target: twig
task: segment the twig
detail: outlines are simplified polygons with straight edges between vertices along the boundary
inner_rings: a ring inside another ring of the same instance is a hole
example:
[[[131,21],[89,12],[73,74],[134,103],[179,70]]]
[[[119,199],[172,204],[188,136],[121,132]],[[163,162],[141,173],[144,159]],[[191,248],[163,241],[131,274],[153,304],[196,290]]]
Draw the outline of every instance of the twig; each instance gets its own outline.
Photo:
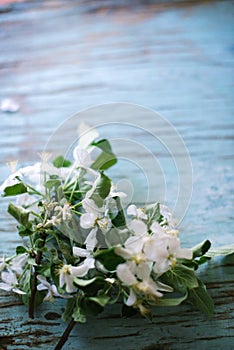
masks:
[[[35,300],[37,289],[37,277],[38,273],[37,270],[37,266],[35,266],[35,270],[33,276],[32,284],[31,293],[29,300],[29,307],[28,312],[29,318],[34,318],[34,308]],[[42,260],[42,250],[39,250],[35,257],[35,261],[37,265],[40,265]],[[47,233],[41,233],[41,237],[43,241],[41,243],[40,248],[44,247],[47,235],[45,234]]]
[[[72,319],[65,330],[58,343],[54,349],[54,350],[58,350],[62,349],[63,346],[66,342],[69,336],[69,335],[76,323],[73,319]]]

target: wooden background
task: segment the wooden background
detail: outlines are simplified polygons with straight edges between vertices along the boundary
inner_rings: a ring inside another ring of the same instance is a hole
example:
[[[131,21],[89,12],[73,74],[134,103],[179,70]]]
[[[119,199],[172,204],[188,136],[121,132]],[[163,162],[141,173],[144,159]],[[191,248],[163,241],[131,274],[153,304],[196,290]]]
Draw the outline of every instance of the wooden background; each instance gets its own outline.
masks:
[[[13,98],[21,106],[17,113],[0,113],[1,122],[0,133],[0,182],[10,173],[5,163],[17,159],[20,166],[39,160],[38,152],[44,150],[49,138],[68,117],[88,107],[109,102],[127,102],[151,108],[165,117],[177,130],[183,138],[191,158],[193,173],[193,193],[189,207],[184,218],[180,224],[181,238],[185,246],[191,246],[207,238],[216,246],[233,243],[233,50],[233,1],[104,1],[37,0],[0,6],[0,101],[6,98]],[[152,325],[139,317],[120,320],[118,306],[108,310],[98,318],[74,329],[65,349],[71,350],[88,349],[92,350],[111,349],[141,350],[153,343],[152,349],[233,349],[234,339],[234,308],[233,255],[224,259],[216,259],[201,271],[201,275],[215,301],[215,313],[213,319],[207,319],[188,305],[174,308],[156,309]],[[132,133],[127,129],[120,131],[123,142],[115,145],[117,153],[130,141],[124,175],[118,167],[115,175],[117,180],[134,178],[135,201],[143,202],[146,189],[173,207],[178,188],[176,170],[172,167],[171,156],[152,142],[148,131],[139,136],[139,128]],[[57,318],[63,307],[61,302],[53,306],[45,305],[38,310],[37,317],[34,321],[27,320],[27,311],[17,298],[8,293],[1,293],[0,304],[0,349],[19,350],[44,348],[52,350],[65,325]],[[1,198],[0,211],[0,254],[12,254],[19,240],[16,234],[15,223],[6,213],[7,202]],[[89,119],[90,124],[105,124],[107,128],[100,128],[101,136],[113,133],[112,114],[105,111]],[[157,130],[153,119],[127,113],[121,120],[140,126],[143,120],[146,130]],[[51,145],[50,150],[58,152],[64,144],[62,138]],[[144,164],[145,176],[139,166],[130,166],[141,159],[147,160]],[[162,169],[151,162],[150,151],[156,157]],[[162,190],[164,173],[167,186],[167,197]],[[132,145],[136,140],[142,151],[137,153]],[[188,198],[191,189],[184,187],[184,199]],[[69,131],[65,130],[64,140],[70,137]],[[151,179],[149,187],[145,178]]]

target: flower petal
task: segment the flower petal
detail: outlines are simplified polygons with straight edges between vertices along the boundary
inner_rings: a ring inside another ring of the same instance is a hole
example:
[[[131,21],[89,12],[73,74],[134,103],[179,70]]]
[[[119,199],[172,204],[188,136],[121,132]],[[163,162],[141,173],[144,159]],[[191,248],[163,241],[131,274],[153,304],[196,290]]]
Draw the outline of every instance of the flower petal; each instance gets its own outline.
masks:
[[[119,278],[123,283],[129,286],[133,285],[137,283],[137,279],[136,278],[130,269],[127,263],[122,263],[124,264],[119,264],[116,271]]]
[[[91,253],[85,249],[77,247],[73,247],[73,253],[74,257],[86,257]]]
[[[85,229],[92,228],[95,224],[96,219],[96,215],[95,215],[91,213],[87,213],[83,214],[80,218],[80,223],[81,227]]]
[[[136,295],[135,294],[132,289],[130,289],[130,293],[128,298],[126,302],[127,307],[128,306],[130,306],[134,305],[137,299]]]
[[[96,235],[97,231],[97,227],[91,230],[84,243],[89,251],[93,251],[93,250],[95,247],[97,243],[97,239]]]
[[[134,220],[130,223],[130,227],[134,232],[136,235],[141,236],[147,233],[147,225],[143,222],[140,220],[134,219],[136,220]]]

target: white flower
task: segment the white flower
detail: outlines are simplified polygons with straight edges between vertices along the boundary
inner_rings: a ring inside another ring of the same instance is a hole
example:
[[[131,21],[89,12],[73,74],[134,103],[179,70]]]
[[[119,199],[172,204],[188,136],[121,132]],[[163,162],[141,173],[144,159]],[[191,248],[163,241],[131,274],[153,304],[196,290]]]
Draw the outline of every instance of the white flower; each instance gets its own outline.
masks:
[[[155,272],[159,275],[165,272],[175,265],[177,258],[192,259],[192,249],[182,249],[180,246],[180,242],[179,238],[175,235],[171,235],[164,233],[158,232],[147,237],[145,241],[143,251],[148,260],[149,260],[155,263],[153,268]]]
[[[104,215],[104,208],[99,208],[92,199],[88,198],[84,198],[82,201],[82,205],[84,210],[85,210],[88,215],[84,214],[81,217],[81,223],[83,219],[84,220],[83,222],[84,226],[80,225],[84,228],[90,228],[94,226],[96,220],[103,217]],[[84,216],[82,220],[82,217],[84,215],[86,216]]]
[[[25,252],[24,254],[20,254],[13,258],[10,263],[10,267],[17,275],[21,275],[26,264],[28,259],[28,256]]]
[[[167,206],[160,204],[160,213],[163,217],[162,221],[160,223],[161,226],[166,227],[174,228],[175,226],[175,222],[177,222],[173,218],[172,214],[170,210]]]
[[[145,236],[143,235],[147,234],[148,228],[147,230],[147,226],[143,221],[136,219],[135,219],[131,221],[129,225],[129,228],[133,231],[136,236],[140,237],[141,236]]]
[[[144,238],[140,237],[132,236],[128,238],[124,244],[124,247],[120,246],[116,246],[115,249],[115,253],[125,259],[129,260],[133,260],[137,262],[138,263],[145,260],[145,257],[142,251],[143,250],[144,242]]]
[[[53,283],[52,285],[47,281],[45,277],[41,275],[37,275],[37,279],[41,282],[38,286],[37,284],[37,290],[39,291],[48,290],[48,292],[46,295],[44,299],[44,301],[48,301],[53,302],[54,300],[53,296],[64,298],[68,298],[72,297],[67,295],[63,295],[59,293],[58,292],[57,288]]]
[[[136,303],[137,299],[137,297],[132,288],[130,289],[130,293],[128,297],[128,298],[125,303],[127,306],[132,306]]]
[[[18,281],[15,273],[12,273],[14,272],[10,270],[7,272],[2,272],[1,274],[1,278],[2,282],[0,282],[0,289],[8,291],[12,291],[18,294],[26,294],[26,293],[18,288]]]
[[[54,210],[56,214],[57,218],[61,218],[61,220],[65,221],[71,219],[72,215],[71,209],[71,204],[65,200],[60,201],[60,203],[62,205],[57,205]]]
[[[107,210],[103,207],[100,207],[102,208],[97,207],[93,200],[89,198],[85,198],[82,202],[83,207],[86,212],[87,213],[82,214],[80,218],[80,224],[82,228],[87,229],[91,229],[91,230],[84,243],[88,246],[90,250],[94,250],[93,249],[97,243],[97,240],[96,235],[99,227],[103,232],[107,231],[110,225],[110,220],[105,214],[105,210]]]
[[[73,284],[74,277],[82,277],[86,275],[90,269],[94,268],[95,267],[94,263],[94,259],[92,258],[87,257],[81,264],[77,266],[67,265],[63,265],[63,266],[59,271],[59,283],[61,288],[65,285],[66,290],[68,293],[72,293],[76,291],[77,289]]]
[[[52,163],[44,163],[38,162],[33,165],[27,166],[19,169],[14,173],[9,176],[0,187],[0,193],[3,194],[6,187],[16,185],[14,184],[20,183],[20,180],[29,185],[37,191],[43,194],[45,193],[44,180],[44,174],[46,173],[50,175],[57,175],[64,178],[69,174],[70,170],[69,168],[58,168],[54,167]],[[33,201],[37,201],[38,197],[37,195],[33,195]],[[31,204],[32,200],[31,202],[28,204]]]
[[[82,248],[73,246],[75,247],[71,248],[73,249],[73,253],[74,257],[89,257],[91,254],[89,250]]]
[[[133,204],[129,206],[127,210],[127,214],[133,216],[138,219],[147,220],[147,215],[144,211],[143,209],[135,207],[137,206]]]
[[[133,286],[133,285],[137,284],[137,280],[135,276],[131,270],[130,265],[127,263],[122,263],[117,266],[116,272],[118,277],[125,285],[129,286]]]
[[[142,294],[147,297],[153,300],[163,296],[163,295],[160,291],[172,292],[174,290],[172,288],[159,282],[155,282],[150,276],[151,270],[148,264],[144,262],[137,264],[133,262],[128,262],[118,265],[116,270],[118,278],[127,286],[131,287],[130,294],[126,303],[129,306],[135,304],[138,294]]]
[[[126,198],[127,196],[127,194],[123,192],[120,192],[116,191],[117,189],[116,187],[112,182],[109,194],[107,198],[109,197],[110,198],[117,197],[122,198]]]
[[[59,284],[61,288],[63,288],[65,284],[65,288],[66,292],[71,293],[75,292],[77,289],[73,284],[73,279],[74,277],[71,273],[70,269],[71,265],[63,265],[61,269],[59,271]]]

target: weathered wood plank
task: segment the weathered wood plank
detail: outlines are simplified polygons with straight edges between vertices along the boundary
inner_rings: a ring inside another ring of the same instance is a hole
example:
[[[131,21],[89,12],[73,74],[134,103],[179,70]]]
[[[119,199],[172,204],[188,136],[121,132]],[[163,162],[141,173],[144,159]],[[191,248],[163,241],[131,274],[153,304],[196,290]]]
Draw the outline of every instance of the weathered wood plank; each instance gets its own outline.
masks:
[[[234,314],[233,303],[234,299],[233,292],[234,283],[233,278],[233,266],[234,262],[233,256],[222,259],[218,259],[210,264],[209,268],[204,268],[200,276],[205,280],[215,302],[215,313],[213,319],[207,319],[189,306],[185,306],[166,308],[155,308],[155,313],[152,324],[138,316],[128,319],[121,319],[118,305],[110,308],[96,319],[89,319],[87,324],[78,325],[73,331],[65,349],[73,350],[84,349],[100,350],[104,348],[111,349],[111,348],[131,350],[135,349],[140,350],[147,345],[154,344],[156,349],[196,349],[217,349],[219,344],[225,343],[225,349],[232,349],[234,338]],[[0,327],[2,346],[7,346],[7,350],[41,348],[45,346],[49,349],[54,347],[64,324],[58,318],[62,310],[62,303],[56,301],[56,307],[45,303],[36,313],[37,318],[33,320],[28,320],[25,307],[19,303],[19,299],[9,294],[5,294],[0,304],[1,315],[3,321]]]
[[[124,101],[148,106],[162,113],[179,131],[183,137],[192,159],[194,176],[193,195],[189,209],[180,226],[184,245],[190,246],[208,237],[216,246],[233,242],[233,65],[233,1],[202,2],[175,7],[159,5],[152,1],[145,5],[139,2],[125,6],[126,2],[68,1],[37,1],[15,5],[7,12],[0,14],[0,100],[10,96],[18,101],[21,107],[19,112],[14,114],[1,114],[0,145],[0,182],[10,173],[4,162],[18,158],[20,165],[38,160],[37,152],[42,151],[48,139],[61,122],[69,116],[86,107],[111,101]],[[215,316],[209,320],[187,306],[176,308],[157,309],[153,324],[136,317],[131,320],[120,319],[118,307],[108,310],[96,320],[92,320],[86,325],[79,325],[73,332],[66,348],[70,350],[83,349],[113,349],[140,350],[147,345],[154,344],[156,349],[232,349],[234,340],[233,305],[233,257],[222,260],[218,259],[201,272],[215,301]],[[12,295],[1,294],[0,305],[0,346],[9,350],[35,349],[40,348],[52,349],[64,326],[53,312],[60,313],[63,306],[59,302],[57,308],[45,304],[39,311],[34,322],[28,321],[25,307]],[[131,140],[140,140],[148,151],[140,156],[132,151],[129,157],[145,159],[144,168],[150,177],[154,169],[147,152],[151,150],[163,166],[168,186],[168,203],[172,202],[177,193],[176,174],[169,155],[161,149],[144,133],[141,139],[136,131],[130,137],[127,128],[122,133]],[[7,201],[2,199],[0,206],[0,254],[11,254],[18,239],[15,232],[15,223],[5,214]],[[92,116],[92,123],[107,123],[111,121],[110,114]],[[139,172],[129,166],[128,177],[137,177]],[[153,130],[155,126],[150,119],[145,118],[145,127]],[[109,127],[101,132],[114,136],[114,129]],[[145,193],[146,185],[143,180],[139,193],[140,197]],[[134,116],[127,121],[137,124],[141,119]],[[157,175],[152,192],[157,189]],[[61,143],[57,143],[53,149],[58,149]]]

